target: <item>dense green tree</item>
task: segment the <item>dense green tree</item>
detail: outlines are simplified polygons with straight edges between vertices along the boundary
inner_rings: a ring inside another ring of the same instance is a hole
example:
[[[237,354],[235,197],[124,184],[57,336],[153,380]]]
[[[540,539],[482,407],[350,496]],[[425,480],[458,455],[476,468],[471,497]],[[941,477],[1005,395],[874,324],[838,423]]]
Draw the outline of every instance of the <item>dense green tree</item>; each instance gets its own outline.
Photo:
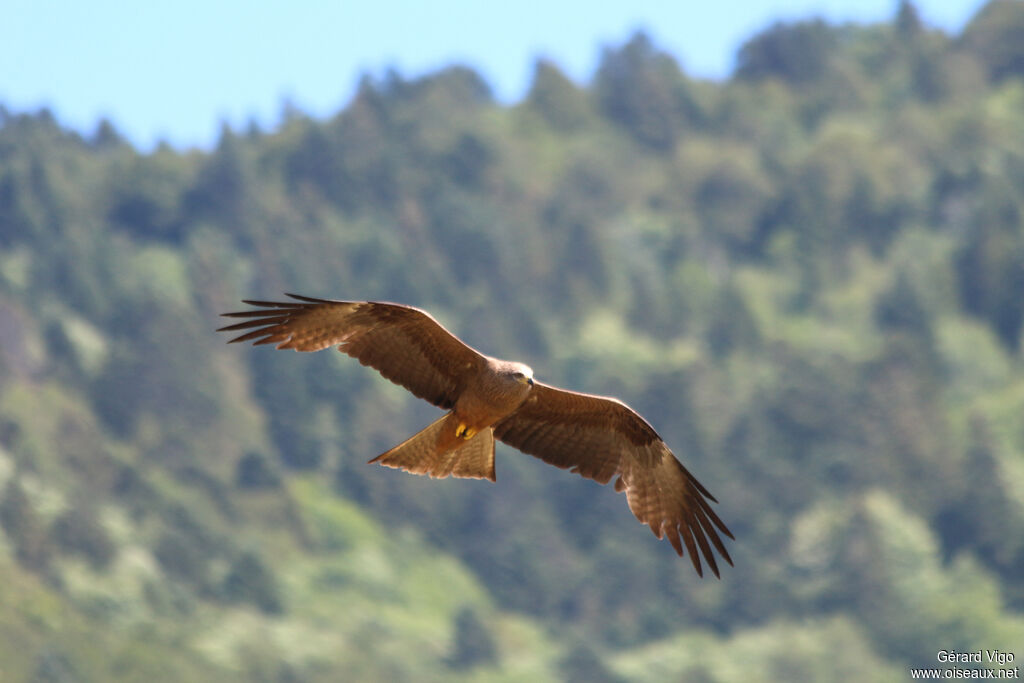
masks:
[[[203,586],[207,578],[207,571],[206,560],[201,549],[185,535],[179,532],[165,532],[158,540],[153,550],[154,557],[158,560],[161,566],[170,576],[197,586]]]
[[[107,219],[130,233],[145,239],[162,239],[176,242],[180,240],[182,227],[181,202],[191,170],[185,161],[168,149],[147,157],[135,157],[120,169],[120,176],[112,179],[112,191]]]
[[[0,524],[6,534],[13,542],[17,559],[26,567],[38,571],[46,570],[53,556],[53,550],[49,539],[45,531],[45,526],[34,506],[17,480],[7,483],[0,501]]]
[[[69,509],[57,517],[52,524],[50,532],[55,544],[65,552],[80,555],[96,569],[101,570],[109,566],[117,549],[104,528],[96,519],[95,514],[82,509]]]
[[[820,81],[829,71],[830,64],[839,43],[837,30],[821,19],[791,23],[776,23],[767,30],[745,42],[738,53],[736,74],[739,79],[754,80],[772,77],[781,79],[796,86],[810,85]]]
[[[268,614],[280,614],[283,610],[282,601],[275,577],[259,555],[251,552],[245,552],[238,556],[232,563],[223,583],[223,592],[227,600],[238,602],[249,602]]]
[[[1014,293],[1024,287],[1024,237],[1021,233],[1022,213],[1016,194],[1010,195],[1011,190],[1001,183],[984,189],[972,221],[971,229],[956,257],[960,291],[966,310],[988,321],[1001,339],[1009,348],[1017,348],[1024,319],[1024,301]]]
[[[281,475],[265,455],[259,452],[249,451],[237,462],[235,479],[236,483],[242,489],[257,489],[278,488],[281,483]]]
[[[623,680],[608,669],[594,651],[584,643],[579,643],[574,646],[559,664],[565,681],[573,683],[583,683],[587,682],[602,683],[616,683]]]
[[[913,40],[923,31],[924,26],[918,10],[915,4],[910,0],[899,0],[895,23],[895,27],[898,34],[905,39]]]
[[[914,287],[904,272],[900,273],[891,287],[882,294],[876,303],[874,313],[875,321],[882,328],[911,335],[915,342],[926,348],[934,340],[930,317]]]
[[[472,608],[462,608],[455,617],[454,628],[453,648],[447,660],[450,667],[459,670],[469,669],[479,666],[486,666],[493,665],[498,660],[498,652],[494,639],[486,625]]]
[[[190,215],[190,220],[213,219],[234,233],[242,232],[241,226],[252,217],[247,201],[250,189],[254,182],[246,177],[249,168],[245,163],[240,141],[226,123],[222,128],[217,148],[197,174],[192,188],[188,190],[182,200]]]
[[[1015,572],[1024,556],[1024,543],[1019,531],[1024,528],[1024,510],[1013,500],[1003,473],[1001,460],[996,453],[990,429],[983,419],[977,417],[971,424],[970,442],[963,465],[964,475],[958,479],[958,490],[952,492],[938,512],[935,523],[947,560],[968,549],[977,553],[978,557],[1003,574]],[[986,494],[979,495],[975,482],[986,482]],[[1019,601],[1021,596],[1018,592],[1014,597]]]
[[[46,648],[37,655],[35,670],[31,679],[31,683],[72,683],[83,679],[77,671],[72,659],[58,648]]]
[[[648,36],[641,32],[636,34],[620,49],[605,49],[599,66],[594,85],[601,109],[608,118],[626,128],[637,141],[654,149],[667,153],[673,149],[685,125],[688,112],[688,96],[684,79],[675,61],[668,55],[657,50]]]
[[[970,20],[961,37],[961,42],[964,47],[978,56],[987,69],[991,78],[997,81],[1009,78],[1024,76],[1024,49],[1019,38],[1024,28],[1024,6],[1016,0],[991,0]]]
[[[570,80],[555,63],[545,59],[536,61],[532,82],[526,100],[530,107],[538,112],[546,122],[556,130],[569,132],[580,127],[585,122],[589,112],[589,107],[586,93]]]

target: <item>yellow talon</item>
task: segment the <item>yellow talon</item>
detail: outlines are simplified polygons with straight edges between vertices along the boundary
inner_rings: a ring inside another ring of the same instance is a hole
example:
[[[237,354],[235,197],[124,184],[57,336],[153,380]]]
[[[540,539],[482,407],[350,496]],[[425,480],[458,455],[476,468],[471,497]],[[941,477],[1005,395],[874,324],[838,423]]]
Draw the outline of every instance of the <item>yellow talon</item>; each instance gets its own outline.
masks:
[[[471,439],[477,433],[476,429],[469,427],[465,423],[460,423],[457,428],[455,433],[457,437],[467,440]]]

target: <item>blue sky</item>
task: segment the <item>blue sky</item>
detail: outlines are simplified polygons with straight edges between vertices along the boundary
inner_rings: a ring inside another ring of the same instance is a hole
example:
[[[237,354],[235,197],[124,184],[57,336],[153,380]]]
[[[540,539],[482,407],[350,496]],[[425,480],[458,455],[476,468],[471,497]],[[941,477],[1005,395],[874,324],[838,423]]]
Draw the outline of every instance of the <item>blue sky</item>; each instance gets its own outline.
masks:
[[[747,0],[723,1],[663,0],[539,2],[532,0],[504,3],[457,0],[359,2],[303,0],[289,2],[193,0],[156,1],[92,0],[85,2],[46,0],[4,0],[0,23],[0,103],[17,112],[49,106],[63,124],[90,133],[101,116],[109,117],[121,133],[146,150],[162,138],[179,147],[211,145],[223,120],[239,129],[253,119],[266,128],[275,125],[286,99],[315,116],[328,115],[346,104],[361,72],[379,73],[391,65],[410,78],[458,61],[478,69],[503,101],[516,101],[525,91],[537,56],[550,57],[578,82],[590,78],[604,44],[621,44],[637,28],[645,28],[659,47],[672,53],[691,75],[718,78],[729,75],[736,50],[742,42],[774,21],[823,16],[831,21],[883,21],[894,14],[897,0]],[[979,0],[916,0],[924,22],[957,33],[983,3]]]

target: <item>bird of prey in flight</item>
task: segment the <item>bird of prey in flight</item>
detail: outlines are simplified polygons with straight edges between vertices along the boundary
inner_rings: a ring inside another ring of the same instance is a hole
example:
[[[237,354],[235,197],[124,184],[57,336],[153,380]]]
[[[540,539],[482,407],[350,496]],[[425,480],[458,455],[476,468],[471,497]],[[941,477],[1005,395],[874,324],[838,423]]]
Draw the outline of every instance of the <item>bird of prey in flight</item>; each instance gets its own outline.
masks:
[[[685,546],[696,572],[702,576],[701,555],[717,577],[720,573],[712,547],[731,565],[732,561],[718,533],[734,537],[708,503],[716,500],[681,463],[643,417],[617,399],[564,390],[534,380],[532,369],[525,364],[488,357],[465,344],[424,311],[395,303],[338,301],[287,294],[293,302],[243,301],[255,308],[222,315],[243,320],[217,331],[247,331],[229,341],[276,345],[279,350],[316,351],[333,346],[418,396],[447,411],[445,415],[407,440],[369,461],[434,478],[451,476],[495,480],[494,438],[531,455],[605,485],[615,476],[615,491],[625,492],[630,510],[660,538],[666,537],[680,557]]]

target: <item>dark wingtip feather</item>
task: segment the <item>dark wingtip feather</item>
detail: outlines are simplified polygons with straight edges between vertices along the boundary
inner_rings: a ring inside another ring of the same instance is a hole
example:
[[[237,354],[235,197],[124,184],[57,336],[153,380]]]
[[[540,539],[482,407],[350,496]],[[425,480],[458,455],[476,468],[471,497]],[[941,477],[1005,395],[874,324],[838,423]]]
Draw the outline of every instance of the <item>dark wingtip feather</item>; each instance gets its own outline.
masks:
[[[696,541],[704,558],[716,576],[719,574],[717,565],[714,554],[708,542],[707,538],[703,529],[698,521],[691,530]]]
[[[730,539],[735,540],[735,538],[732,533],[725,524],[711,508],[707,506],[702,506],[705,514],[716,527]]]
[[[246,320],[242,322],[229,325],[218,329],[217,331],[232,331],[257,327],[269,328],[288,321],[287,317],[283,316],[281,317],[269,318],[254,320]]]
[[[331,300],[319,298],[310,297],[286,292],[285,295],[296,300],[311,303],[330,303]],[[300,304],[294,304],[288,303],[283,305],[289,305],[294,306]]]
[[[243,300],[243,303],[254,306],[266,308],[296,308],[302,306],[299,304],[288,302],[280,302],[257,300]]]
[[[724,545],[715,533],[710,532],[709,537],[724,560],[731,566],[733,566],[733,562],[727,550]]]
[[[691,529],[686,524],[682,524],[679,529],[694,568],[699,577],[703,577],[703,571]]]
[[[676,552],[681,557],[683,553],[682,546],[677,528],[670,526],[665,529],[665,535]]]
[[[255,346],[278,343],[282,341],[281,338],[276,335],[271,335],[253,342],[253,346]],[[277,348],[289,348],[286,346],[282,345]]]
[[[261,340],[254,342],[254,346],[260,344],[264,338],[271,338],[275,336],[272,332],[265,329],[257,329],[241,335],[230,340],[229,343],[244,342],[252,340]]]
[[[225,313],[219,314],[223,317],[236,318],[252,318],[276,315],[279,313],[284,313],[283,311],[271,310],[249,309],[251,310]]]
[[[287,323],[297,308],[301,308],[303,304],[284,302],[276,302],[246,299],[243,303],[259,308],[219,314],[223,317],[234,318],[243,318],[244,320],[218,328],[216,332],[231,332],[253,328],[258,328],[229,340],[227,343],[236,343],[252,341],[254,345],[259,345],[277,342],[283,339],[277,327]]]
[[[691,474],[684,467],[683,469],[687,478],[703,496],[713,502],[718,503],[717,499]],[[681,463],[679,467],[682,467]]]

